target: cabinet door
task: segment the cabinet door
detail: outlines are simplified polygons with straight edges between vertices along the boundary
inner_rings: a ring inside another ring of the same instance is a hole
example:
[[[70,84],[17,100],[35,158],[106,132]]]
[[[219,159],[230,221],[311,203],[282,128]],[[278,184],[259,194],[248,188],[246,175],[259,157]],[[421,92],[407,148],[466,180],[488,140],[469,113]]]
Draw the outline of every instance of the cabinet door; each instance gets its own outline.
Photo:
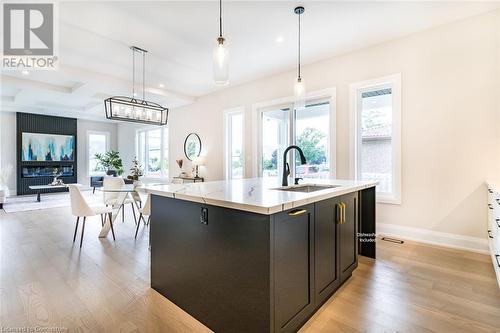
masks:
[[[313,248],[312,226],[314,219],[314,205],[309,205],[280,213],[274,216],[274,250],[275,302],[275,332],[294,332],[312,312],[314,308],[312,286]]]
[[[338,200],[335,198],[317,202],[315,205],[315,224],[314,228],[315,242],[315,304],[320,305],[336,290],[339,285],[340,280],[337,268],[337,243],[336,239],[337,227],[337,221],[339,221],[338,206]]]
[[[357,192],[339,197],[339,201],[345,205],[345,220],[340,224],[338,224],[339,243],[340,261],[340,274],[341,282],[345,281],[351,275],[353,270],[357,267]]]

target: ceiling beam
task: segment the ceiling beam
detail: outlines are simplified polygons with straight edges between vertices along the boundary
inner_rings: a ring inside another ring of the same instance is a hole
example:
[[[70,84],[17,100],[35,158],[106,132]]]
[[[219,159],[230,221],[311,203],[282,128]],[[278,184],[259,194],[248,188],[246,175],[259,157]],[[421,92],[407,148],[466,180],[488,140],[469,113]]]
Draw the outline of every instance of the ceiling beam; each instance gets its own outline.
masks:
[[[8,74],[2,73],[2,84],[8,86],[19,88],[29,88],[39,90],[46,90],[69,94],[73,93],[71,87],[67,87],[62,85],[57,85],[49,83],[37,81],[29,79],[24,79],[13,76],[9,76]]]

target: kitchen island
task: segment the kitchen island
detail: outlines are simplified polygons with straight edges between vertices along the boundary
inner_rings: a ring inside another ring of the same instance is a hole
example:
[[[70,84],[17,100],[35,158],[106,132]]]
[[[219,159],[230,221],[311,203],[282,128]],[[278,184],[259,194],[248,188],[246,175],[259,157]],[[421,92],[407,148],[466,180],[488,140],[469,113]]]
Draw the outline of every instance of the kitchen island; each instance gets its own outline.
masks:
[[[336,180],[304,180],[302,185],[281,187],[277,179],[248,179],[188,184],[154,185],[144,186],[143,191],[151,194],[151,287],[169,299],[215,332],[296,332],[352,274],[357,265],[359,254],[375,258],[375,182]]]

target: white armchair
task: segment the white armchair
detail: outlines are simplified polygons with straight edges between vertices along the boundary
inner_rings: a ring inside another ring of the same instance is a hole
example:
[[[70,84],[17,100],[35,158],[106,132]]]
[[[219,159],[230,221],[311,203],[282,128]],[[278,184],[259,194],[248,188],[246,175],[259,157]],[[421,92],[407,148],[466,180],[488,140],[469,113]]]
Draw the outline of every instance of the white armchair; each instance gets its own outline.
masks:
[[[12,165],[9,164],[0,170],[0,209],[2,209],[7,197],[9,196],[9,190],[6,184],[6,183],[9,178],[12,171]]]
[[[9,191],[7,187],[5,186],[0,185],[0,209],[3,209],[3,205],[6,201],[6,199],[9,195]]]

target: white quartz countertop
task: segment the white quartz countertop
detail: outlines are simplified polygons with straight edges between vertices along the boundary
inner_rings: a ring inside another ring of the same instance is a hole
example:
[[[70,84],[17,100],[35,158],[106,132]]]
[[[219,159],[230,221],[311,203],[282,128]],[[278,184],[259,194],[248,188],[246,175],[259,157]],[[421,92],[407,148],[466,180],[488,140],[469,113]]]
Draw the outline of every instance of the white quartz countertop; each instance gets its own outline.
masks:
[[[198,183],[161,185],[157,184],[142,185],[138,190],[155,195],[196,202],[263,214],[272,214],[311,203],[357,191],[376,186],[378,181],[365,181],[330,179],[307,179],[301,180],[300,184],[317,184],[340,185],[334,188],[328,188],[309,193],[275,190],[281,186],[281,179],[275,178],[250,178],[244,179],[206,182]]]

